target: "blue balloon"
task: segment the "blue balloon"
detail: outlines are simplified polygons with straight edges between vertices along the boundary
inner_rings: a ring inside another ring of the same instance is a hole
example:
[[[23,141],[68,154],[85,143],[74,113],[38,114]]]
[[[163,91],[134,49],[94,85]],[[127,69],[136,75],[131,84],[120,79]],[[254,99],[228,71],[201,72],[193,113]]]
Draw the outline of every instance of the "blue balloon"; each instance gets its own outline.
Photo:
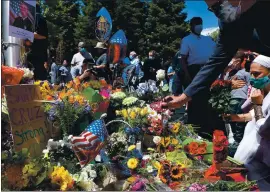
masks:
[[[97,13],[96,17],[99,18],[96,24],[96,36],[99,41],[106,42],[110,37],[112,29],[112,21],[111,17],[109,13],[105,7],[102,7],[98,13]]]
[[[119,30],[111,37],[110,42],[110,44],[114,44],[127,45],[127,40],[125,34],[123,30]]]

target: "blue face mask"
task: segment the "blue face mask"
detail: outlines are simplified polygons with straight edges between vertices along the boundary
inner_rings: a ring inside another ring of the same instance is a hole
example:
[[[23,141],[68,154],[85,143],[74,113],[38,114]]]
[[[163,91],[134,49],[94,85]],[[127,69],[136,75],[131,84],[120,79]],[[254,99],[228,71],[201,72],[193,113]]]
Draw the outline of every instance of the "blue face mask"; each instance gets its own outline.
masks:
[[[80,48],[80,52],[85,52],[85,48]]]
[[[203,29],[203,26],[201,25],[196,25],[194,28],[194,32],[198,34],[199,35],[200,35]]]
[[[130,60],[133,60],[135,56],[133,55],[131,55],[129,56]]]
[[[250,83],[252,86],[253,87],[258,89],[262,89],[266,87],[270,82],[270,80],[268,76],[267,76],[260,78],[256,79],[252,77],[251,76]]]
[[[149,59],[152,60],[155,58],[153,56],[149,56]]]

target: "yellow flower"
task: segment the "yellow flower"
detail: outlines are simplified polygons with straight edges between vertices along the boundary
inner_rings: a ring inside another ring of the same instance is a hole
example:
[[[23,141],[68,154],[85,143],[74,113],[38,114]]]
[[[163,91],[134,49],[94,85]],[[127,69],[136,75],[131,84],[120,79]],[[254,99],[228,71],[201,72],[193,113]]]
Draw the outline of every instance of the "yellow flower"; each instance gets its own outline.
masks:
[[[131,151],[135,149],[137,147],[134,145],[132,145],[128,147],[128,151]]]
[[[59,167],[58,166],[54,166],[54,170],[51,174],[50,176],[51,180],[51,183],[56,184],[60,186],[60,190],[64,191],[72,189],[73,187],[74,182],[71,175],[69,173],[63,166]]]
[[[134,110],[136,113],[140,113],[141,109],[137,107],[135,107]]]
[[[168,146],[170,143],[170,137],[162,137],[161,140],[161,145],[165,147],[169,147]]]
[[[40,80],[36,81],[35,80],[34,85],[40,85],[41,80],[40,82]]]
[[[141,116],[145,116],[148,112],[148,110],[149,109],[145,108],[141,110],[140,113]]]
[[[158,176],[160,173],[161,167],[162,167],[160,163],[161,162],[156,161],[153,163],[152,164],[158,171]]]
[[[117,116],[121,115],[121,111],[117,110],[116,109],[116,114]]]
[[[122,111],[122,115],[126,120],[128,117],[128,113],[126,109],[123,109]]]
[[[138,165],[138,160],[135,158],[130,158],[127,163],[128,168],[132,169],[136,169]]]
[[[131,111],[130,115],[129,115],[131,119],[135,119],[136,117],[136,113],[133,111]]]
[[[178,133],[179,131],[180,125],[182,124],[178,123],[175,123],[173,126],[172,130],[170,130],[174,133]]]
[[[132,109],[130,108],[128,108],[127,111],[129,113],[131,113]]]
[[[176,145],[180,142],[178,140],[173,138],[171,142],[171,144]]]

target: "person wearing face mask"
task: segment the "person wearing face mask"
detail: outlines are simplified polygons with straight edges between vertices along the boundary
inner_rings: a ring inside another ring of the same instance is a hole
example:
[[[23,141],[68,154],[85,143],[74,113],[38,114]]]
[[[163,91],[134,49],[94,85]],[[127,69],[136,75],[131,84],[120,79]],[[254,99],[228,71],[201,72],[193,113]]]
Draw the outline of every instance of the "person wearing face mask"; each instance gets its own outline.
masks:
[[[82,74],[82,66],[84,59],[92,60],[94,63],[94,60],[91,54],[92,53],[87,52],[86,47],[85,49],[85,44],[84,42],[80,42],[78,45],[78,53],[74,54],[74,55],[71,62],[71,74],[73,79],[77,77],[80,74]]]
[[[270,29],[266,23],[266,18],[270,18],[270,1],[266,0],[217,0],[205,0],[210,10],[216,15],[219,20],[220,31],[216,47],[214,53],[210,58],[207,63],[198,73],[189,86],[185,89],[183,94],[179,96],[169,96],[164,99],[163,107],[170,108],[175,108],[183,106],[187,102],[193,99],[200,92],[209,88],[216,79],[224,70],[239,48],[250,50],[270,57]]]
[[[199,17],[193,17],[190,21],[191,34],[182,39],[180,52],[181,56],[181,61],[182,67],[180,76],[184,85],[184,88],[188,86],[199,71],[203,65],[205,65],[210,57],[213,53],[216,45],[212,38],[208,36],[201,35],[203,28],[203,20]],[[212,133],[208,129],[211,127],[207,123],[208,107],[208,103],[209,91],[207,90],[197,95],[197,97],[193,99],[193,101],[188,103],[188,123],[200,126],[199,132],[202,132],[210,134]]]
[[[162,69],[161,61],[158,57],[156,51],[152,50],[149,52],[149,56],[146,60],[143,66],[144,78],[145,81],[151,80],[155,80],[156,82],[156,72],[161,69]]]
[[[251,77],[250,79],[250,83],[255,89],[251,95],[251,100],[253,105],[254,113],[243,114],[242,116],[247,120],[250,120],[245,129],[244,136],[235,154],[234,158],[239,161],[245,164],[249,171],[248,176],[250,180],[257,180],[258,185],[260,190],[264,191],[270,189],[270,155],[269,151],[270,145],[270,120],[269,122],[270,114],[270,77],[269,79],[270,71],[270,57],[260,55],[255,58],[251,65],[250,70]]]
[[[131,65],[134,65],[135,67],[134,76],[132,80],[131,80],[133,84],[133,86],[135,86],[141,81],[144,76],[144,72],[142,70],[142,64],[139,57],[135,51],[131,51],[129,57]]]

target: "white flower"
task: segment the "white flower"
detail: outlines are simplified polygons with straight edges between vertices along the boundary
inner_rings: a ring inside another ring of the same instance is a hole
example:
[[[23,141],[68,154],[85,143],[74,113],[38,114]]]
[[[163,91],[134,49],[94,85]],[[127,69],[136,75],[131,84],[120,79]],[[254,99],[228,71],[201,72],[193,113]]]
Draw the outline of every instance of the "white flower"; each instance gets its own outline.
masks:
[[[152,173],[153,171],[153,167],[151,166],[147,166],[147,169],[148,173]]]
[[[69,135],[68,138],[69,141],[73,136],[74,135]]]
[[[159,69],[156,73],[156,78],[158,81],[166,79],[165,78],[165,70],[160,69],[160,71]]]
[[[150,155],[144,155],[142,159],[145,160],[151,159]]]
[[[28,68],[21,68],[24,72],[23,78],[27,78],[32,79],[34,75],[33,71],[32,71]]]
[[[49,150],[47,149],[45,149],[41,152],[45,154],[49,153]]]
[[[54,140],[52,139],[47,140],[51,142]]]
[[[90,170],[89,174],[90,172],[90,175],[91,178],[96,178],[97,176],[97,174],[95,170]]]
[[[155,136],[153,137],[153,141],[157,146],[161,141],[161,137],[159,136]]]
[[[86,171],[82,171],[79,178],[80,181],[87,181],[88,179],[88,173]]]

